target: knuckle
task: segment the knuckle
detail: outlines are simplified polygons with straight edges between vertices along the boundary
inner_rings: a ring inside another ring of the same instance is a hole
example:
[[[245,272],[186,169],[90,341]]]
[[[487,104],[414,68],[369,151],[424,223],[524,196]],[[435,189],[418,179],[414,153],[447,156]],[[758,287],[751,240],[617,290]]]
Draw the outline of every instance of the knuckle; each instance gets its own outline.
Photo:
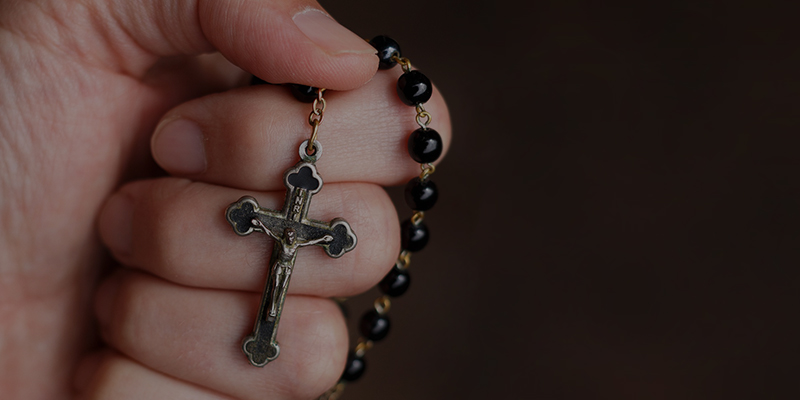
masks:
[[[81,398],[89,400],[109,398],[112,392],[117,389],[120,380],[120,376],[124,374],[119,361],[119,357],[108,354],[104,354],[99,362],[97,368],[93,373],[91,378],[91,383],[88,388],[88,391],[82,394]]]
[[[171,268],[177,264],[176,260],[184,257],[188,247],[181,246],[179,242],[186,228],[186,224],[182,222],[185,213],[183,197],[191,188],[190,182],[182,179],[163,178],[151,181],[146,193],[141,200],[142,214],[142,229],[137,236],[142,242],[138,245],[141,256],[138,266],[148,269],[157,268],[165,268],[173,272],[180,272],[180,268]]]
[[[331,300],[301,296],[291,296],[285,301],[285,316],[281,323],[281,331],[286,333],[279,336],[281,354],[277,361],[279,369],[273,371],[275,375],[265,375],[256,371],[249,371],[255,379],[249,381],[255,385],[246,389],[246,393],[273,393],[282,398],[301,399],[315,398],[336,383],[342,371],[346,357],[347,345],[346,327],[343,316],[336,305]]]
[[[342,373],[346,358],[348,341],[344,319],[338,307],[329,299],[302,299],[306,304],[303,310],[291,310],[293,329],[303,333],[292,336],[297,340],[287,344],[284,362],[286,380],[282,382],[284,393],[290,398],[302,399],[315,398],[334,385]],[[264,386],[271,386],[275,383],[263,381]]]
[[[342,205],[358,224],[359,244],[352,259],[355,286],[353,289],[359,292],[365,291],[378,282],[391,267],[399,250],[399,225],[395,208],[387,193],[380,186],[368,184],[350,188],[342,192]]]
[[[148,301],[148,296],[142,296],[142,285],[139,279],[131,274],[125,274],[120,285],[114,304],[113,317],[114,325],[113,323],[111,336],[117,346],[122,349],[130,349],[141,337],[147,337],[149,329],[144,322],[150,319],[143,320],[137,316],[151,315],[158,310],[152,307],[152,301]]]

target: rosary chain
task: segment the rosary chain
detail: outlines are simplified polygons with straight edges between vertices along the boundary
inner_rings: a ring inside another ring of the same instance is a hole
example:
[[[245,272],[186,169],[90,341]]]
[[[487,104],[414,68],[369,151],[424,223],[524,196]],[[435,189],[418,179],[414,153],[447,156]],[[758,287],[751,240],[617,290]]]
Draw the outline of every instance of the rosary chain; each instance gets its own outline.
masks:
[[[429,163],[423,163],[425,164],[420,164],[420,167],[422,171],[419,177],[421,181],[424,181],[428,179],[436,170],[435,166],[433,164]]]
[[[383,296],[379,297],[374,301],[373,306],[376,311],[379,315],[383,315],[387,314],[391,306],[391,301],[388,295]]]
[[[390,296],[398,296],[403,293],[391,294],[382,286],[380,287],[384,294],[376,298],[373,303],[374,313],[384,318],[391,308],[391,301]],[[427,130],[432,121],[431,113],[427,112],[422,104],[426,100],[422,100],[415,105],[416,114],[415,119],[421,130]],[[404,274],[410,265],[412,252],[419,248],[401,249],[394,266],[394,269]],[[361,335],[357,341],[352,354],[359,359],[363,358],[366,353],[374,346],[374,341]],[[320,400],[336,400],[341,398],[347,381],[343,378],[332,388],[318,399]],[[430,162],[420,162],[420,171],[419,182],[426,182],[436,170],[435,166]],[[412,72],[410,59],[402,56],[396,51],[388,58],[400,65],[405,74]],[[426,213],[422,210],[413,210],[413,214],[410,220],[411,224],[420,229],[427,229],[422,224]],[[325,105],[320,92],[319,99],[322,103],[322,109],[319,114],[321,123],[321,114]],[[378,337],[372,337],[375,341],[380,340],[383,336]],[[346,368],[350,368],[350,362],[348,357],[348,364]],[[313,110],[317,110],[317,101]],[[311,122],[312,115],[309,119]]]
[[[305,152],[310,156],[314,155],[316,151],[314,144],[317,140],[319,128],[324,118],[324,113],[327,103],[323,96],[325,88],[320,88],[317,93],[317,98],[313,101],[311,114],[310,112],[308,120],[312,128],[312,133]]]
[[[372,349],[374,343],[370,340],[362,338],[359,338],[359,339],[354,351],[357,356],[359,357],[363,357],[368,350]]]
[[[418,125],[423,129],[428,129],[428,125],[430,125],[432,121],[432,115],[425,110],[422,104],[418,104],[415,108],[417,113],[416,118],[415,118]]]
[[[411,64],[409,59],[408,58],[399,56],[399,54],[395,52],[394,55],[392,55],[391,59],[399,64],[404,72],[406,72],[406,73],[411,71]]]
[[[332,388],[327,392],[320,397],[320,400],[336,400],[340,399],[343,393],[345,387],[345,383],[340,381]]]
[[[416,225],[418,226],[424,219],[425,214],[421,211],[417,211],[412,215],[411,220],[412,224]]]
[[[412,253],[410,251],[406,250],[402,250],[398,256],[397,260],[396,265],[398,269],[405,270],[410,266]]]

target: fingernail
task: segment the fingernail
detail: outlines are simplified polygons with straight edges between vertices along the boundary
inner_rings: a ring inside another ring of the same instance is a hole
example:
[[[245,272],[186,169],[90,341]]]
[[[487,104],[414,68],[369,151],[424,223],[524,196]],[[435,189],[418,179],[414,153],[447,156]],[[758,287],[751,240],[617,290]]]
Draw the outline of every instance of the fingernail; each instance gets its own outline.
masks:
[[[119,273],[115,273],[104,282],[98,288],[95,300],[95,310],[101,329],[109,324],[113,315],[115,298],[122,282],[122,278]]]
[[[375,54],[376,50],[364,40],[352,32],[341,25],[325,13],[320,10],[311,8],[303,11],[295,15],[293,19],[298,28],[312,41],[330,54],[334,55],[344,53],[367,54]]]
[[[101,236],[106,245],[118,256],[126,256],[131,254],[132,248],[133,214],[133,200],[126,194],[122,193],[118,193],[111,196],[107,202],[100,217],[100,230]]]
[[[191,175],[204,172],[206,168],[206,160],[204,140],[200,127],[192,121],[180,118],[165,121],[156,129],[152,145],[153,156],[159,165],[170,173]]]

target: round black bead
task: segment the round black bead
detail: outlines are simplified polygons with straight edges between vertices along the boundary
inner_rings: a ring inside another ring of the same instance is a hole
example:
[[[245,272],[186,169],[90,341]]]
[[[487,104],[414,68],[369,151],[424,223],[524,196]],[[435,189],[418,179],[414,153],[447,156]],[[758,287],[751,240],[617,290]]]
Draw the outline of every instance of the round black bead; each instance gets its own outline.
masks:
[[[410,220],[406,220],[401,227],[401,245],[403,249],[413,252],[421,250],[426,246],[429,240],[429,232],[423,221],[417,225],[413,224]]]
[[[434,182],[429,179],[423,181],[418,177],[417,177],[408,182],[405,188],[405,199],[406,203],[411,209],[419,211],[426,211],[432,208],[436,203],[438,199],[438,191]]]
[[[397,83],[397,92],[401,100],[406,104],[412,106],[428,101],[432,94],[432,85],[430,80],[423,74],[416,70],[407,72],[400,76]]]
[[[364,372],[365,368],[365,361],[362,357],[357,357],[354,352],[350,351],[347,359],[345,369],[341,377],[341,380],[352,382],[357,380],[361,377]]]
[[[361,318],[361,324],[359,327],[361,331],[361,335],[370,340],[376,342],[386,337],[389,333],[389,328],[393,327],[389,321],[389,317],[379,314],[376,310],[368,311]]]
[[[416,161],[420,163],[430,163],[436,161],[442,153],[443,147],[441,136],[433,129],[420,128],[412,132],[408,140],[408,150],[411,157]]]
[[[377,50],[379,59],[379,69],[389,69],[395,66],[398,63],[391,58],[394,56],[401,57],[401,52],[399,44],[388,36],[380,35],[382,36],[376,36],[368,42]]]
[[[379,284],[379,288],[382,293],[392,297],[398,297],[405,293],[409,287],[410,283],[410,276],[408,271],[399,269],[395,266],[383,279]]]
[[[291,92],[296,99],[304,103],[313,103],[318,96],[318,88],[313,87],[304,85],[294,84],[290,84]]]
[[[364,337],[375,342],[381,340],[386,337],[390,329],[391,324],[387,316],[381,315],[376,310],[371,310],[363,315],[360,324],[360,331],[363,337]]]

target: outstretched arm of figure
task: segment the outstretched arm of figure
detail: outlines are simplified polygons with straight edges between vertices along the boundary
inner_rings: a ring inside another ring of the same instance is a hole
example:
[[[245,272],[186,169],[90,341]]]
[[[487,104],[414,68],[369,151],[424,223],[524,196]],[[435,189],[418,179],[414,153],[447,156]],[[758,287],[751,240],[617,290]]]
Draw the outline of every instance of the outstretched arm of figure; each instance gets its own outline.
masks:
[[[333,241],[333,236],[329,235],[326,235],[322,237],[317,239],[306,241],[298,241],[298,246],[302,247],[305,246],[314,245],[320,243],[328,243],[332,241]]]
[[[280,237],[271,230],[264,225],[259,219],[255,218],[254,217],[251,221],[252,224],[257,226],[261,228],[264,232],[274,239],[280,241],[281,239]]]

